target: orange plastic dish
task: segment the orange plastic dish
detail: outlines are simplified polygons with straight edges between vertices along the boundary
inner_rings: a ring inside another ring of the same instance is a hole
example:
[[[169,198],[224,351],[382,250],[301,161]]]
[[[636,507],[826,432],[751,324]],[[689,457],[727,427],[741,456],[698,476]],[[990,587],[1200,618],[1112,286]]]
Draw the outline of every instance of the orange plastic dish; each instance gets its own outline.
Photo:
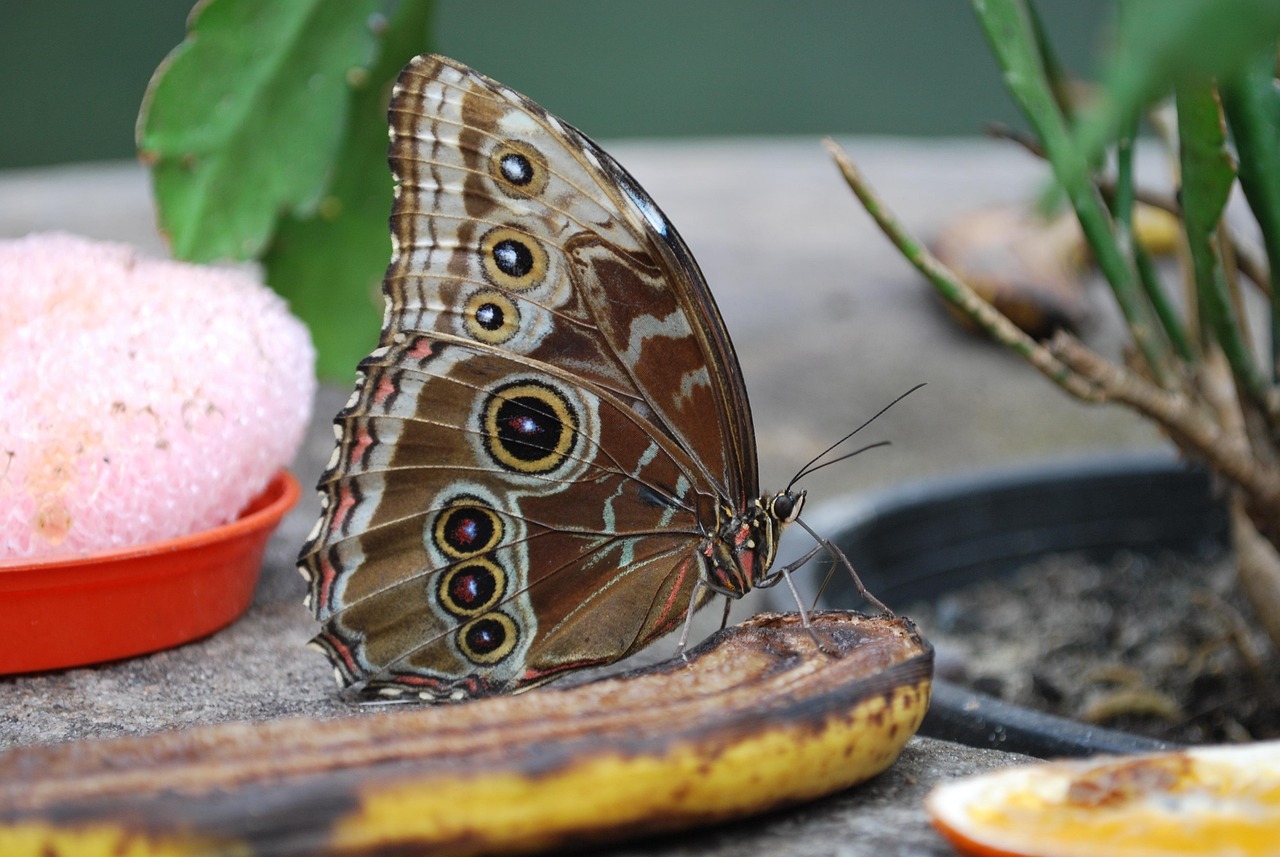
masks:
[[[247,609],[254,591],[266,542],[278,523],[299,498],[299,485],[290,473],[282,470],[235,521],[206,531],[129,548],[30,562],[0,562],[0,674],[41,671],[112,660],[156,651],[202,637],[232,622]]]

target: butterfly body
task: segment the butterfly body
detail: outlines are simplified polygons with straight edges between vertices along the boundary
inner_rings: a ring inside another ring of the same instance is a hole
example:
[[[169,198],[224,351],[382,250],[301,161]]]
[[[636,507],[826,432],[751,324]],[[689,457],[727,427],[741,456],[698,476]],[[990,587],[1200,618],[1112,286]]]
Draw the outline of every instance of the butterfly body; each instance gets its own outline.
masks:
[[[398,183],[392,215],[393,256],[383,283],[386,309],[380,346],[360,364],[356,392],[335,420],[338,446],[318,485],[324,510],[298,561],[310,586],[309,605],[324,627],[314,642],[330,657],[342,683],[373,693],[451,699],[526,689],[573,670],[619,660],[671,631],[716,592],[733,598],[778,579],[770,574],[780,532],[799,512],[803,493],[759,491],[754,436],[746,390],[730,339],[701,273],[677,231],[636,181],[595,143],[530,100],[450,59],[423,55],[407,65],[392,93],[390,163]]]

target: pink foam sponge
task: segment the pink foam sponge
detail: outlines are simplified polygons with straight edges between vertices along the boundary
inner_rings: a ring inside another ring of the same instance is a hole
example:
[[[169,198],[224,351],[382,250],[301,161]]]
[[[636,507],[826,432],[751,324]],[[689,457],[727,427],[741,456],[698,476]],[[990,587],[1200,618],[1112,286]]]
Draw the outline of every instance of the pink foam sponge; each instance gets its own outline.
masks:
[[[0,243],[0,539],[0,560],[73,554],[132,546],[200,531],[232,520],[295,454],[308,420],[315,389],[314,353],[306,327],[290,314],[284,302],[244,268],[215,268],[142,257],[132,247],[49,233]]]

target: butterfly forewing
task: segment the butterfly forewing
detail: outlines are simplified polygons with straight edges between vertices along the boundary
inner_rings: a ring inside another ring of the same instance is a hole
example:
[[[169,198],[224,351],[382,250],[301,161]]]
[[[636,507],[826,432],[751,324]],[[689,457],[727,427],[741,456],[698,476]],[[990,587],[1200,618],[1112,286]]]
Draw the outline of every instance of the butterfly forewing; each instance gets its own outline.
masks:
[[[325,627],[317,639],[346,682],[443,698],[520,689],[573,669],[619,659],[680,623],[698,578],[694,551],[714,524],[719,502],[743,503],[756,494],[755,451],[743,384],[724,326],[699,271],[673,227],[628,174],[589,140],[530,101],[452,60],[428,56],[414,59],[401,75],[391,102],[391,164],[398,183],[392,217],[393,255],[384,283],[387,308],[381,346],[363,362],[356,392],[336,420],[339,447],[319,483],[325,510],[299,561],[311,584],[311,606]]]

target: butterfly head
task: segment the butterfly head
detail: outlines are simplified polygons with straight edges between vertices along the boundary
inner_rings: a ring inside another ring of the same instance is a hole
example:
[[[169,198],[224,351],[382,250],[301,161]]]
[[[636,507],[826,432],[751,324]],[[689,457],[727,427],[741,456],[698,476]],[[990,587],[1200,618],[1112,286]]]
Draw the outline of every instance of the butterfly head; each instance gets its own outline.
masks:
[[[741,597],[766,576],[775,559],[778,541],[783,527],[798,518],[805,499],[805,492],[788,490],[758,498],[743,511],[735,513],[727,507],[722,510],[720,526],[704,544],[701,551],[704,581],[713,591],[734,598]]]
[[[778,522],[779,527],[794,522],[799,516],[807,495],[805,491],[795,491],[789,489],[761,499],[761,503],[768,509],[769,515]]]

